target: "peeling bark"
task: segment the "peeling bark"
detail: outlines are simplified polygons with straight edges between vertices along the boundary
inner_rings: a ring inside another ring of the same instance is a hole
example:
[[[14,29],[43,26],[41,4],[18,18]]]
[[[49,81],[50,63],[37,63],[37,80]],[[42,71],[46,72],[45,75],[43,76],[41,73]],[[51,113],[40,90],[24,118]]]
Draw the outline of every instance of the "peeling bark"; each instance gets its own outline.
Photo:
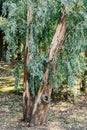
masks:
[[[3,33],[0,29],[0,62],[3,58]]]
[[[30,110],[29,111],[30,99],[29,84],[28,81],[29,83],[29,74],[28,76],[29,71],[28,66],[27,66],[29,62],[29,55],[28,57],[29,51],[29,31],[27,28],[26,35],[26,43],[25,47],[24,62],[24,90],[25,88],[23,95],[23,118],[24,120],[29,118],[29,114]],[[32,17],[31,13],[32,15],[32,11],[31,8],[28,7],[27,12],[27,23],[28,27],[31,21]]]
[[[37,96],[36,94],[36,98],[33,94],[32,96],[31,93],[29,90],[29,81],[27,75],[28,72],[29,74],[28,66],[27,68],[27,64],[29,61],[30,60],[26,57],[28,57],[29,49],[29,41],[26,41],[25,54],[25,66],[24,81],[25,91],[23,95],[23,108],[24,112],[23,110],[24,119],[28,119],[29,120],[29,124],[30,126],[39,125],[46,123],[47,115],[50,105],[51,97],[51,93],[52,89],[50,84],[49,83],[49,69],[47,65],[47,68],[44,73],[45,81],[46,82],[42,81],[42,85],[39,90]],[[52,61],[53,57],[57,54],[55,53],[59,53],[60,49],[62,46],[62,45],[64,38],[66,30],[66,16],[63,14],[60,21],[59,22],[55,33],[51,44],[48,58],[49,61]],[[28,17],[30,17],[29,15]]]

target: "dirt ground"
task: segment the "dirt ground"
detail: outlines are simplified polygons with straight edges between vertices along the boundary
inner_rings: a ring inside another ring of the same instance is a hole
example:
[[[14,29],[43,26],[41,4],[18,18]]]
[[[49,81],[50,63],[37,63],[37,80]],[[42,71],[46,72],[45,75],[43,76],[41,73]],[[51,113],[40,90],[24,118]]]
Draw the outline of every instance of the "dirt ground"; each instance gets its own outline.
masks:
[[[67,101],[60,100],[55,102],[52,102],[51,105],[48,115],[48,121],[46,126],[31,127],[31,128],[28,127],[28,123],[22,121],[22,92],[21,94],[9,93],[6,91],[12,89],[11,87],[15,86],[14,85],[13,82],[14,80],[11,81],[11,78],[13,78],[12,71],[12,69],[9,69],[9,65],[8,65],[4,63],[0,63],[0,130],[87,130],[87,95],[85,94],[80,95],[78,98],[78,103],[74,104]],[[11,89],[4,89],[6,88],[10,88]]]

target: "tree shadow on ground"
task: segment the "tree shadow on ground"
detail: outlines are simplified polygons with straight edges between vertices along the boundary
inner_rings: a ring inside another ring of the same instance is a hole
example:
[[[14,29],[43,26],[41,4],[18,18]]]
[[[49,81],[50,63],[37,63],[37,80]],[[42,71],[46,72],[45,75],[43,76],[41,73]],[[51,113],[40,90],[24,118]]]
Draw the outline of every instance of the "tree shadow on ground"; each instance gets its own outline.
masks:
[[[0,129],[7,130],[13,130],[11,129],[18,130],[85,130],[82,128],[86,128],[87,126],[87,96],[81,97],[80,98],[78,102],[78,104],[72,104],[68,102],[64,102],[62,101],[54,103],[52,103],[48,114],[48,119],[47,126],[42,126],[29,128],[28,125],[28,123],[26,122],[21,121],[22,117],[23,119],[22,110],[22,92],[21,94],[17,94],[10,92],[12,93],[4,93],[1,95],[0,96]]]
[[[23,119],[22,111],[23,113],[22,106],[22,91],[18,93],[15,93],[14,88],[14,79],[13,75],[9,71],[13,72],[13,66],[4,64],[5,63],[0,63],[1,67],[7,67],[5,70],[5,68],[1,70],[4,70],[4,72],[0,73],[0,130],[37,130],[86,130],[87,126],[87,95],[82,95],[78,97],[78,103],[76,104],[71,103],[63,100],[62,99],[58,100],[54,103],[53,101],[51,104],[51,106],[49,111],[48,116],[47,126],[42,126],[29,128],[28,125],[30,125],[26,122],[21,121],[22,117]],[[20,82],[20,86],[24,85],[22,84],[24,83]],[[23,80],[23,73],[22,75],[22,82]],[[6,88],[6,92],[5,90]]]

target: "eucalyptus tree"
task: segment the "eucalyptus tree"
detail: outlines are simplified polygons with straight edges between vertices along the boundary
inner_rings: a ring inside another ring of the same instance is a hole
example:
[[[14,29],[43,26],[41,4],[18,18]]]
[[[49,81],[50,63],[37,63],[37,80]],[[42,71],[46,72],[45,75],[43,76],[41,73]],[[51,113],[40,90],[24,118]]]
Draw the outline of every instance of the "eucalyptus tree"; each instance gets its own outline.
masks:
[[[22,46],[24,55],[23,59],[24,63],[24,82],[23,105],[23,116],[24,120],[28,120],[30,125],[30,126],[43,124],[46,122],[47,114],[50,105],[52,88],[57,90],[59,86],[60,86],[65,79],[67,81],[67,85],[73,89],[75,81],[83,75],[85,68],[86,70],[86,65],[85,60],[83,54],[87,46],[86,41],[87,43],[87,11],[86,7],[85,0],[80,1],[80,0],[69,1],[61,0],[46,0],[48,1],[41,0],[35,1],[37,0],[7,0],[3,5],[3,14],[9,16],[4,22],[2,27],[5,33],[5,39],[8,44],[7,56],[7,60],[10,61],[10,55],[16,53],[20,45]],[[18,81],[18,76],[17,79]]]

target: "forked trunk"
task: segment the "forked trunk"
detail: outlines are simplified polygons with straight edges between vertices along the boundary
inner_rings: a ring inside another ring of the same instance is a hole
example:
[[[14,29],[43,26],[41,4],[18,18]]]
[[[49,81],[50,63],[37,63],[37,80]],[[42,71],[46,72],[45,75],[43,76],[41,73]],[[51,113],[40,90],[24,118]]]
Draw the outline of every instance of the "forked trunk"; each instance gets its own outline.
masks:
[[[42,85],[39,90],[37,95],[36,96],[31,94],[30,90],[29,89],[29,70],[27,66],[27,64],[29,61],[28,55],[29,51],[29,41],[26,40],[25,53],[25,61],[24,72],[25,70],[24,77],[24,84],[25,90],[23,96],[23,114],[24,120],[28,120],[30,126],[39,125],[46,123],[47,115],[49,109],[51,98],[51,90],[52,92],[51,85],[49,83],[49,69],[47,65],[46,69],[47,68],[45,72],[44,71],[45,82],[42,81],[43,84]],[[62,46],[62,43],[64,39],[66,28],[66,18],[65,14],[63,14],[60,21],[59,22],[55,33],[52,41],[50,49],[48,59],[50,63],[51,61],[51,64],[53,64],[52,61],[53,57],[57,54],[55,53],[59,53]],[[28,17],[31,17],[31,15],[28,15]],[[28,30],[27,33],[28,35]]]

